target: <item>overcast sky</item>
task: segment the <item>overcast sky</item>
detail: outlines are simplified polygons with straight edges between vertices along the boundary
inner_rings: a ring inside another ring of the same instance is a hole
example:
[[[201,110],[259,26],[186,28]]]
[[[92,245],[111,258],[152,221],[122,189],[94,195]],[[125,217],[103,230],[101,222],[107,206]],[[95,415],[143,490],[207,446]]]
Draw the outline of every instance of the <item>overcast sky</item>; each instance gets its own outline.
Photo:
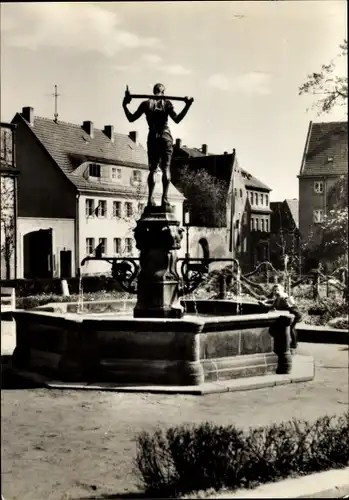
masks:
[[[298,89],[309,72],[315,71],[336,56],[339,45],[346,36],[346,1],[328,0],[286,1],[78,3],[1,3],[1,121],[10,121],[23,106],[33,106],[35,115],[53,118],[54,102],[51,95],[57,83],[60,95],[58,103],[59,120],[76,123],[91,119],[99,129],[106,124],[114,124],[116,132],[127,133],[131,130],[138,130],[141,143],[145,146],[147,129],[144,119],[129,125],[120,106],[127,83],[133,93],[150,93],[155,82],[164,82],[169,95],[194,96],[195,102],[181,125],[171,124],[173,139],[180,137],[185,145],[199,147],[206,142],[210,152],[219,154],[236,148],[240,165],[272,188],[272,201],[298,197],[298,174],[308,127],[310,119],[325,121],[346,119],[342,108],[318,119],[315,111],[307,112],[313,98],[298,96]],[[132,101],[130,108],[134,110],[140,101]],[[182,105],[178,102],[174,107],[179,111]]]

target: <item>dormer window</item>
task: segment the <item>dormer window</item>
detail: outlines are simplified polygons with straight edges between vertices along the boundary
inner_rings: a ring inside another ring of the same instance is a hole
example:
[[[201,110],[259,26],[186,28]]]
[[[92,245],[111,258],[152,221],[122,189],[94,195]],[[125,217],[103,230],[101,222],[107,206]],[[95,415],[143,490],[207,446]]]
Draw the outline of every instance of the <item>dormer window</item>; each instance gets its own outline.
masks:
[[[89,176],[92,177],[100,178],[101,176],[101,165],[94,163],[90,163],[89,166]]]
[[[116,182],[117,181],[121,180],[121,169],[116,167],[112,167],[111,170],[111,176],[112,180]]]
[[[141,181],[141,171],[137,170],[133,170],[132,175],[132,182],[133,184],[140,183]]]
[[[323,192],[324,187],[323,185],[323,181],[315,181],[314,184],[314,192],[318,194],[322,194]]]

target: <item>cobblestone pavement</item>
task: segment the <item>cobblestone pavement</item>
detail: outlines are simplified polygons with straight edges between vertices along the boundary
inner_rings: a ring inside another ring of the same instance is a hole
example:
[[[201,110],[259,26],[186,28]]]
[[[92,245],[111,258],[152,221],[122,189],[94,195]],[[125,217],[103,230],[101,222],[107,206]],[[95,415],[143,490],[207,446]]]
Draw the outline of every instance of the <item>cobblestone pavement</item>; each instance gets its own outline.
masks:
[[[348,409],[348,348],[344,346],[316,344],[300,344],[299,353],[313,355],[316,361],[315,381],[250,391],[196,396],[50,390],[46,389],[16,390],[2,390],[2,492],[8,500],[62,500],[100,497],[104,495],[138,490],[132,466],[136,451],[135,436],[137,432],[188,422],[212,421],[218,424],[235,424],[244,428],[287,420],[293,417],[313,420],[322,415],[342,413]]]

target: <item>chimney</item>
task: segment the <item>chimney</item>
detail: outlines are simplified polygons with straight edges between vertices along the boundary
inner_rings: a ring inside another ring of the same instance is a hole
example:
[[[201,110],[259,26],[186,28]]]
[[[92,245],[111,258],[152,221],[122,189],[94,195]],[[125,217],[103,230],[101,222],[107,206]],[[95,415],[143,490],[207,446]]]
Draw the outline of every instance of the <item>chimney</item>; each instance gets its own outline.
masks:
[[[179,138],[177,138],[175,142],[175,144],[176,148],[180,149],[182,145],[182,140]]]
[[[34,125],[34,109],[31,107],[24,107],[22,108],[22,112],[21,114],[24,119],[31,125]]]
[[[114,126],[112,125],[105,125],[104,128],[104,134],[112,141],[110,142],[114,142]]]
[[[226,151],[225,150],[223,154],[226,155],[229,153]]]
[[[204,155],[208,155],[207,154],[208,147],[207,144],[202,144],[202,148],[201,151]]]
[[[136,143],[137,141],[138,135],[137,131],[130,131],[129,133],[129,137],[132,141]]]
[[[95,137],[94,136],[94,125],[92,121],[84,121],[82,127],[85,132],[90,135],[91,138]]]

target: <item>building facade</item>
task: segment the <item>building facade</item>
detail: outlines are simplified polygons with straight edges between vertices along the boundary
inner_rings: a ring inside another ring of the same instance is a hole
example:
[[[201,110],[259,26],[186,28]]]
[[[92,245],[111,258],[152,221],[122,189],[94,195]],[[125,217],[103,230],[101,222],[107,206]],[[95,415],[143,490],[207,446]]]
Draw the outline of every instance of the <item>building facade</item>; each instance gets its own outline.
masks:
[[[305,244],[313,234],[316,240],[319,226],[328,212],[328,196],[331,190],[341,176],[348,175],[348,126],[346,122],[334,122],[316,123],[310,122],[299,175],[299,227],[302,240]]]
[[[270,259],[273,265],[278,269],[283,268],[286,254],[290,262],[294,268],[299,269],[301,262],[301,242],[299,228],[299,206],[298,199],[287,199],[281,202],[271,202],[270,206],[272,211],[271,218],[270,253]]]
[[[235,149],[232,153],[224,152],[221,156],[208,153],[207,145],[203,144],[200,149],[183,146],[181,140],[177,139],[175,145],[172,166],[172,175],[175,186],[183,192],[191,206],[192,216],[190,225],[194,227],[192,234],[198,238],[200,234],[199,227],[207,227],[206,234],[214,257],[234,257],[238,258],[243,268],[248,271],[259,262],[268,258],[269,252],[270,217],[270,193],[271,189],[239,166]],[[215,192],[221,204],[215,211],[216,216],[214,221],[203,220],[203,207],[212,204],[212,195],[210,191]],[[183,174],[185,168],[195,175],[187,181],[189,188],[181,185]],[[206,180],[213,189],[206,190],[201,186]],[[216,183],[202,175],[202,171],[207,172]],[[197,188],[193,193],[192,184],[197,184]],[[201,190],[201,198],[196,192]],[[218,221],[217,214],[222,214]]]
[[[110,263],[89,261],[82,270],[79,265],[85,256],[93,255],[97,245],[104,256],[137,256],[138,252],[134,245],[133,230],[146,202],[148,169],[146,150],[138,143],[136,132],[130,132],[129,136],[115,133],[111,125],[105,126],[103,130],[96,129],[91,121],[86,121],[79,125],[34,116],[34,108],[26,107],[13,118],[17,133],[16,159],[20,174],[18,208],[18,277],[31,278],[59,277],[66,278],[80,274],[105,274],[110,272]],[[183,197],[171,184],[169,192],[170,201],[181,221]],[[161,185],[159,177],[156,188],[156,198],[160,201]]]

